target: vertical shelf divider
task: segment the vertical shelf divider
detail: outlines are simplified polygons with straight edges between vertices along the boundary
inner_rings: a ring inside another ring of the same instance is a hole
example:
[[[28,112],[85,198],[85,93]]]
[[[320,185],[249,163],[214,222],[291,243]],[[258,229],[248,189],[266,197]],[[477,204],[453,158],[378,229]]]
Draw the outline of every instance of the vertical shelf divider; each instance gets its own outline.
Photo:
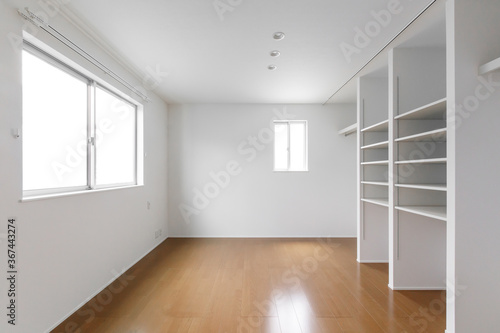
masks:
[[[358,225],[357,260],[361,263],[388,263],[388,216],[388,140],[388,130],[387,77],[368,76],[358,78],[358,91],[357,100],[358,110],[357,114],[358,130],[358,170]]]

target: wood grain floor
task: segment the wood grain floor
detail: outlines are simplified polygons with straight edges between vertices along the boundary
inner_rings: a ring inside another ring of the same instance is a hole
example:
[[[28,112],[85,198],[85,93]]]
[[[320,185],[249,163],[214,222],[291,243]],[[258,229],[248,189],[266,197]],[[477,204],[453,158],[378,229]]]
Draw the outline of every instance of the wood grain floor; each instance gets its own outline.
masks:
[[[395,292],[387,288],[388,276],[386,264],[357,264],[356,259],[356,239],[168,239],[54,330],[53,332],[111,332],[124,333],[177,332],[200,333],[210,332],[231,333],[351,333],[370,332],[411,333],[416,332],[443,333],[445,329],[445,294],[437,291],[419,291]]]

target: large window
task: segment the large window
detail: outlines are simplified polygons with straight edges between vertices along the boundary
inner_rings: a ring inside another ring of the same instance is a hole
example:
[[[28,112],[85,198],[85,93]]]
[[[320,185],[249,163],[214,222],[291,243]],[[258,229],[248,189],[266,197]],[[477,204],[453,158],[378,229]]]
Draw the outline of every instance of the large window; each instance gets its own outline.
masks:
[[[297,120],[283,120],[274,122],[275,141],[274,142],[274,171],[308,171],[307,136],[307,121]]]
[[[134,185],[138,184],[138,104],[84,75],[34,47],[26,44],[22,54],[23,68],[23,191],[25,197],[55,193]]]

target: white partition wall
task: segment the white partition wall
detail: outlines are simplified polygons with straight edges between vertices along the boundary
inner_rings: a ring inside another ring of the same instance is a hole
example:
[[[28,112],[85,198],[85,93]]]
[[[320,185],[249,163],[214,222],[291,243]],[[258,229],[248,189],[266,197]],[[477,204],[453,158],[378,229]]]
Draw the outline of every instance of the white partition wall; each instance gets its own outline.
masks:
[[[446,118],[446,54],[444,48],[398,48],[391,50],[389,57],[389,108],[390,130],[389,136],[390,148],[389,158],[390,162],[391,187],[389,221],[390,249],[389,286],[396,290],[444,289],[446,276]]]
[[[449,0],[447,9],[448,71],[448,148],[449,152],[448,239],[447,333],[498,332],[499,328],[500,290],[499,286],[500,272],[500,244],[499,240],[500,230],[500,175],[500,136],[497,131],[500,121],[500,72],[497,70],[480,75],[478,70],[482,65],[500,58],[500,4],[498,0]]]
[[[372,262],[388,262],[388,195],[389,191],[388,170],[389,161],[388,152],[388,84],[387,77],[360,77],[358,81],[358,190],[358,262],[365,263]]]

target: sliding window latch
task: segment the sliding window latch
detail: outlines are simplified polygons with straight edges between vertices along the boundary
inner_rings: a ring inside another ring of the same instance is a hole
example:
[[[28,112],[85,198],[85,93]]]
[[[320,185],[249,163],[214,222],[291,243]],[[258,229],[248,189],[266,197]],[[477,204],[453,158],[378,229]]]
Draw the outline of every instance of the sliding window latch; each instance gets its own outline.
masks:
[[[88,144],[93,145],[91,146],[95,146],[95,139],[94,137],[90,137],[89,139],[88,137]]]

